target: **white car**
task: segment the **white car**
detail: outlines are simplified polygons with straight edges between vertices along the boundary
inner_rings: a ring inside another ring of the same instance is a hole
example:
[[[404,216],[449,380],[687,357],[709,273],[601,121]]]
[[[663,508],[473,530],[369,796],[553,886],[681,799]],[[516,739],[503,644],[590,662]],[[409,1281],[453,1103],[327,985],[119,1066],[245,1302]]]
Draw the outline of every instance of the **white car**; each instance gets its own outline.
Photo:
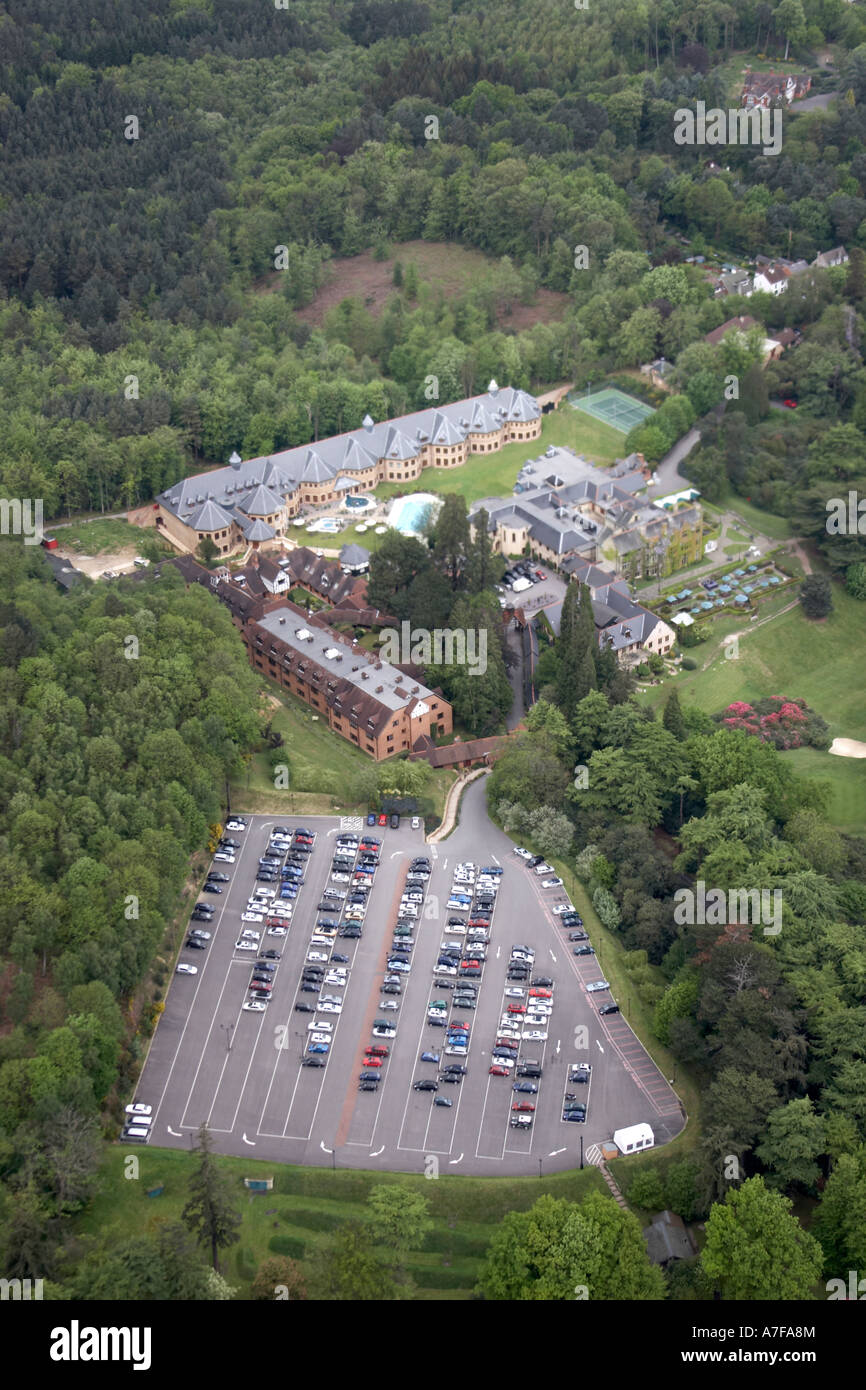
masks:
[[[141,1115],[150,1116],[152,1113],[152,1106],[142,1103],[133,1103],[125,1106],[125,1113],[132,1115]]]
[[[553,866],[545,862],[535,867],[536,876],[551,875],[555,873]]]
[[[324,983],[327,985],[344,988],[346,987],[346,977],[333,973],[329,973],[325,976]]]
[[[524,989],[514,987],[512,988],[507,988],[504,993],[506,997],[516,999],[524,999],[526,993]]]
[[[258,1000],[246,1001],[242,1006],[242,1010],[261,1012],[266,1010],[266,1003]]]
[[[450,1044],[445,1048],[445,1053],[448,1055],[464,1057],[468,1056],[468,1047],[456,1046],[458,1045]]]
[[[315,1044],[330,1044],[332,1040],[330,1034],[316,1031],[316,1032],[311,1033],[309,1041]]]
[[[229,863],[233,864],[236,860],[236,856],[232,853],[225,851],[217,851],[214,855],[214,860],[220,862]]]
[[[346,897],[346,892],[343,890],[325,890],[321,896],[325,899],[344,900]]]
[[[270,900],[276,896],[276,888],[273,886],[264,885],[257,890],[255,895],[258,901]]]
[[[256,941],[260,941],[261,933],[251,928],[245,928],[240,931],[239,935],[241,939]]]
[[[338,883],[344,883],[349,884],[352,880],[350,874],[339,872],[331,873],[331,881]]]
[[[319,1010],[323,1012],[330,1013],[340,1014],[342,1008],[341,1004],[330,1002],[324,1002],[320,1001],[319,1006]]]
[[[307,960],[315,962],[327,962],[328,958],[328,954],[314,950],[307,953]]]
[[[520,1032],[513,1028],[506,1026],[500,1026],[498,1030],[497,1029],[498,1036],[512,1040],[520,1040],[521,1036]]]
[[[563,885],[563,880],[558,877],[553,877],[542,882],[542,889],[552,889]]]
[[[547,1041],[549,1035],[546,1031],[539,1029],[532,1029],[523,1033],[521,1038],[525,1041]]]
[[[414,831],[420,828],[420,818],[416,816],[412,818],[411,827]]]
[[[586,988],[587,992],[596,992],[606,990],[610,988],[609,983],[604,980],[598,980],[586,984]]]
[[[571,902],[569,902],[564,904],[555,906],[551,909],[554,915],[560,915],[573,912],[576,910]]]
[[[314,933],[311,938],[310,945],[331,945],[332,937],[323,933]]]
[[[465,925],[452,924],[445,927],[446,934],[465,934],[466,930]]]
[[[231,819],[226,822],[225,829],[232,831],[244,831],[247,827],[247,823],[241,820]]]
[[[267,936],[284,937],[288,934],[287,928],[280,926],[275,926],[268,929]]]
[[[247,911],[241,914],[241,920],[247,922],[252,922],[261,923],[263,920],[263,915],[261,912]]]
[[[508,1056],[491,1056],[491,1064],[511,1070],[515,1065],[515,1058]]]
[[[239,950],[254,951],[258,951],[259,947],[257,942],[241,939],[236,942],[235,949]]]
[[[525,860],[527,860],[533,857],[529,851],[524,848],[514,846],[512,851]]]
[[[331,1032],[334,1026],[328,1021],[315,1021],[307,1024],[307,1031],[314,1031],[319,1030],[327,1032]]]
[[[396,1029],[392,1028],[374,1028],[372,1031],[374,1037],[381,1038],[388,1038],[388,1039],[396,1037]]]
[[[439,964],[434,967],[434,973],[438,975],[452,976],[456,976],[457,971],[456,967]]]
[[[198,972],[198,967],[196,966],[184,963],[179,963],[176,968],[176,973],[188,975],[196,975]]]
[[[545,1027],[548,1023],[548,1016],[544,1015],[528,1014],[523,1017],[523,1023],[531,1027]]]
[[[378,1008],[382,1011],[396,1011],[399,1007],[398,1002],[392,999],[380,1001]]]

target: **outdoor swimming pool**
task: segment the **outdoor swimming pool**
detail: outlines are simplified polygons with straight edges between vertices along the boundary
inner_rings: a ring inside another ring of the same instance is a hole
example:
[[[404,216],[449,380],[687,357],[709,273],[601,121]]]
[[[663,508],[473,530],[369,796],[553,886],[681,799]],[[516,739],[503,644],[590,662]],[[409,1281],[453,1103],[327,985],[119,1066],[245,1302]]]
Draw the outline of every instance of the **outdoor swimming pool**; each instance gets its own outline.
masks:
[[[375,499],[366,495],[350,495],[345,495],[344,502],[344,506],[348,509],[362,512],[374,509],[376,505]]]
[[[306,529],[310,532],[315,532],[338,533],[341,528],[341,523],[335,518],[331,517],[317,518],[308,523]]]
[[[442,504],[442,499],[434,495],[419,493],[395,500],[388,514],[388,523],[391,528],[396,529],[405,534],[419,534],[427,522],[436,516]]]

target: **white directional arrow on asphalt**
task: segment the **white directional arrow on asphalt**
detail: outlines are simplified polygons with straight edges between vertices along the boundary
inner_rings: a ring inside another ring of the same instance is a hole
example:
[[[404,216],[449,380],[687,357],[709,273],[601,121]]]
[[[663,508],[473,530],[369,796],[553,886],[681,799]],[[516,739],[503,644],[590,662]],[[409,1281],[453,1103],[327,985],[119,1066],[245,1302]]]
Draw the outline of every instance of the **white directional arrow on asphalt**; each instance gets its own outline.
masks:
[[[499,866],[502,862],[494,855],[490,856],[492,857],[495,863]]]
[[[389,856],[392,860],[397,857],[401,857],[405,851],[399,850],[394,852]]]
[[[548,1155],[548,1157],[552,1157],[557,1156],[562,1153],[566,1151],[565,1147],[552,1151]]]
[[[183,1137],[181,1132],[174,1131],[171,1127],[167,1125],[167,1132],[174,1137]]]
[[[447,856],[443,861],[443,869],[447,869],[448,863],[448,861]]]
[[[369,1156],[371,1159],[380,1155],[384,1152],[385,1146],[383,1145],[379,1150],[370,1153]]]
[[[323,1141],[320,1141],[320,1147],[324,1153],[331,1155],[333,1151],[325,1146]]]
[[[561,1043],[559,1039],[557,1039],[555,1051],[558,1056],[561,1049]]]
[[[500,956],[501,952],[501,946],[497,946],[496,955],[497,960]]]
[[[250,1146],[255,1146],[255,1141],[250,1141],[247,1137],[245,1133],[243,1133],[242,1136],[243,1141]]]
[[[449,1164],[454,1165],[452,1164],[457,1164],[463,1160],[464,1154],[462,1151],[458,1158],[454,1159],[449,1159]]]
[[[552,949],[549,948],[549,953],[553,962],[556,964],[557,958]]]
[[[597,1046],[598,1046],[600,1051],[604,1054],[604,1049],[598,1039],[596,1039]]]

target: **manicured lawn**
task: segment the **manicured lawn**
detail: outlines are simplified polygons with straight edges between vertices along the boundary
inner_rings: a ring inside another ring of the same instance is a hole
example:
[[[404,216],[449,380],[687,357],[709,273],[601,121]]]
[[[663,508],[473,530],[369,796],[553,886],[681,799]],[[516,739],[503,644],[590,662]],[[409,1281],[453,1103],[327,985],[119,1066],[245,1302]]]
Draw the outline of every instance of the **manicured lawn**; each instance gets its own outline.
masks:
[[[735,700],[752,701],[774,693],[804,698],[828,723],[831,736],[866,740],[866,707],[862,695],[863,652],[866,647],[866,604],[855,602],[838,584],[833,585],[834,611],[824,623],[807,620],[798,606],[740,639],[738,659],[727,659],[718,644],[725,633],[745,627],[734,616],[714,622],[712,642],[693,649],[688,653],[701,664],[715,651],[708,669],[684,672],[639,697],[655,705],[662,705],[673,682],[685,707],[692,703],[711,714]],[[834,787],[830,816],[833,823],[843,828],[863,823],[866,813],[866,761],[841,758],[809,748],[784,754],[800,771],[828,779]],[[784,594],[768,602],[783,607]],[[788,589],[788,603],[794,592]]]
[[[541,439],[510,444],[497,453],[471,456],[467,463],[452,470],[425,469],[419,479],[412,483],[384,483],[375,490],[377,501],[413,492],[462,493],[469,503],[488,496],[510,496],[520,468],[527,460],[538,456],[550,445],[568,446],[591,461],[605,465],[624,455],[623,436],[608,426],[564,405],[543,419]],[[363,535],[356,540],[362,545],[368,545],[368,539]],[[341,534],[341,545],[348,533]]]
[[[757,534],[761,534],[772,539],[783,540],[790,538],[793,533],[789,520],[758,508],[744,498],[729,492],[721,504],[711,504],[701,500],[706,512],[717,517],[726,510],[737,513],[747,525]]]
[[[419,1159],[419,1175],[296,1167],[241,1158],[219,1158],[220,1170],[234,1181],[242,1222],[239,1241],[223,1255],[223,1273],[245,1299],[259,1263],[274,1252],[304,1260],[348,1219],[366,1220],[366,1200],[372,1187],[387,1183],[424,1193],[436,1224],[419,1250],[410,1252],[407,1263],[422,1298],[468,1297],[477,1280],[489,1240],[507,1210],[527,1210],[544,1192],[578,1201],[591,1190],[607,1191],[597,1170],[589,1166],[550,1177],[483,1179],[445,1175],[432,1182],[423,1177],[424,1159]],[[122,1146],[109,1146],[104,1153],[99,1194],[77,1221],[78,1232],[114,1244],[178,1219],[187,1197],[187,1182],[198,1160],[190,1152],[147,1147],[136,1151],[140,1174],[131,1182],[125,1169],[127,1154]],[[243,1187],[243,1178],[274,1178],[274,1190],[254,1196]],[[164,1195],[149,1199],[146,1190],[163,1185]]]

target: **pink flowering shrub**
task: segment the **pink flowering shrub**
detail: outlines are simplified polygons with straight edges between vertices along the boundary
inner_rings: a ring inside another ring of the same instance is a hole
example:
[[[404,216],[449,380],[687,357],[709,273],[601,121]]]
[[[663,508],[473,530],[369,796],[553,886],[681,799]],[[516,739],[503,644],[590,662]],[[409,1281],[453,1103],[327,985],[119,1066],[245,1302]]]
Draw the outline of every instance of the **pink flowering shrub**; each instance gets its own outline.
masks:
[[[830,741],[826,722],[809,708],[804,699],[773,695],[751,704],[744,701],[734,701],[716,718],[723,726],[754,735],[782,750],[804,746],[827,748]]]

